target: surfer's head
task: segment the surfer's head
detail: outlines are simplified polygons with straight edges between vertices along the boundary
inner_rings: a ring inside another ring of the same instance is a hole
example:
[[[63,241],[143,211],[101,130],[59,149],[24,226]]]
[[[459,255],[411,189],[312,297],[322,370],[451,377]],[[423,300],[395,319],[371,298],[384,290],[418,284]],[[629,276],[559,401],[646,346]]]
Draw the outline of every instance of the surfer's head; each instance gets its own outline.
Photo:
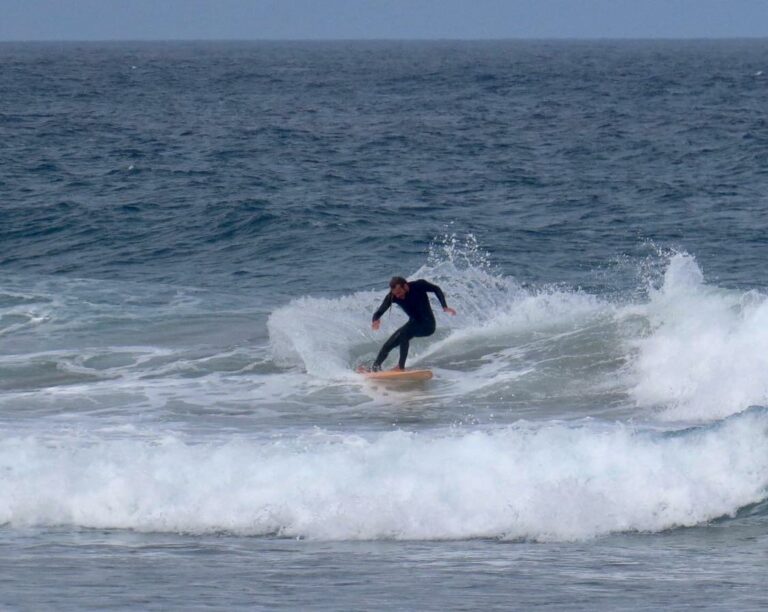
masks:
[[[408,284],[406,279],[399,276],[395,276],[391,278],[389,283],[390,289],[393,296],[399,299],[402,299],[408,291]]]

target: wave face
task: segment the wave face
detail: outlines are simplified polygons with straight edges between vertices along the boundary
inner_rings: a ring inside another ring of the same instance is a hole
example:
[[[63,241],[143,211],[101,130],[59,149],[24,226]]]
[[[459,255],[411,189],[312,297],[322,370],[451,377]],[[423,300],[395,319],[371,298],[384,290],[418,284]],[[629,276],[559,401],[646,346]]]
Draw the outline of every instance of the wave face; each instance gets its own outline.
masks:
[[[734,515],[743,507],[763,501],[768,480],[768,456],[764,451],[768,429],[768,410],[754,409],[714,425],[669,434],[604,423],[519,425],[494,431],[413,433],[393,432],[368,438],[319,432],[299,439],[266,441],[233,440],[225,443],[192,444],[173,437],[153,441],[9,438],[0,441],[0,522],[15,526],[52,525],[198,533],[220,532],[330,539],[448,539],[487,538],[553,540],[583,539],[618,531],[656,532]]]
[[[472,238],[457,243],[455,238],[434,244],[428,261],[409,277],[426,278],[441,285],[459,315],[454,318],[438,313],[438,331],[434,336],[412,342],[409,364],[443,368],[443,377],[456,383],[455,394],[468,400],[497,394],[530,398],[562,392],[574,402],[588,395],[594,401],[617,404],[639,415],[667,420],[696,421],[716,420],[768,401],[768,315],[768,297],[761,292],[721,288],[707,283],[696,259],[687,253],[671,252],[637,268],[638,285],[626,292],[602,296],[563,286],[525,286],[493,269]],[[370,318],[386,291],[382,290],[360,292],[338,298],[300,298],[272,312],[267,323],[273,355],[280,364],[301,369],[316,378],[327,380],[354,379],[350,372],[357,363],[372,360],[384,339],[407,320],[396,306],[384,318],[381,332],[370,331]]]

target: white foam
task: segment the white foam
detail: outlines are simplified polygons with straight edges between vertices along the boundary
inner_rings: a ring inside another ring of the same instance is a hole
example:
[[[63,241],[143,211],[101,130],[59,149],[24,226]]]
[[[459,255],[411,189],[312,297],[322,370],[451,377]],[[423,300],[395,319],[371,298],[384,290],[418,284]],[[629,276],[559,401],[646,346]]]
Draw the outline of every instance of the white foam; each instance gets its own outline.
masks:
[[[648,407],[661,406],[661,417],[673,419],[715,419],[740,411],[751,405],[768,404],[768,297],[755,291],[744,292],[723,290],[705,283],[703,273],[693,257],[686,254],[677,254],[670,259],[661,288],[651,291],[649,303],[630,307],[625,312],[647,318],[651,330],[642,337],[633,339],[630,344],[634,352],[632,369],[636,378],[632,393],[639,405]]]
[[[738,415],[715,426],[670,435],[636,430],[625,425],[589,423],[580,426],[523,424],[493,431],[388,433],[367,438],[327,434],[269,440],[245,439],[200,443],[173,437],[157,439],[90,439],[81,435],[47,437],[3,437],[0,446],[0,522],[14,526],[53,525],[194,533],[227,532],[250,535],[276,534],[324,539],[456,539],[484,537],[572,540],[625,531],[658,531],[701,524],[764,499],[768,476],[768,455],[765,450],[768,414],[762,409]]]

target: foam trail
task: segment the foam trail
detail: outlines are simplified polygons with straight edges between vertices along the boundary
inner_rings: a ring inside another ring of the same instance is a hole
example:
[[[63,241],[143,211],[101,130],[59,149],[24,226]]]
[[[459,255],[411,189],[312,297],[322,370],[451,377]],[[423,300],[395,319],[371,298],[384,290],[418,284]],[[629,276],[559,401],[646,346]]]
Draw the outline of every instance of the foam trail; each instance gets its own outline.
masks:
[[[670,434],[638,430],[618,424],[518,425],[493,431],[404,433],[393,432],[367,438],[321,433],[289,439],[193,443],[172,437],[151,441],[135,439],[84,439],[76,435],[47,438],[5,436],[0,444],[0,523],[15,525],[68,525],[92,528],[117,528],[164,532],[266,534],[324,539],[456,539],[484,537],[572,540],[625,531],[658,531],[701,524],[765,499],[768,480],[768,456],[765,452],[768,410],[754,409],[712,426]]]

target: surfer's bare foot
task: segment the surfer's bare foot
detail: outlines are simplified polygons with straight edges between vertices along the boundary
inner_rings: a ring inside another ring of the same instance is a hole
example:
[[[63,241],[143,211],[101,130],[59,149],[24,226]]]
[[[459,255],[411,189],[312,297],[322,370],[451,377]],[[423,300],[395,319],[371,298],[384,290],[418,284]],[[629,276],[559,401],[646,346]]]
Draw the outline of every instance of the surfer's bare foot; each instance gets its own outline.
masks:
[[[391,371],[403,371],[406,369],[399,366],[396,366],[392,368]]]

